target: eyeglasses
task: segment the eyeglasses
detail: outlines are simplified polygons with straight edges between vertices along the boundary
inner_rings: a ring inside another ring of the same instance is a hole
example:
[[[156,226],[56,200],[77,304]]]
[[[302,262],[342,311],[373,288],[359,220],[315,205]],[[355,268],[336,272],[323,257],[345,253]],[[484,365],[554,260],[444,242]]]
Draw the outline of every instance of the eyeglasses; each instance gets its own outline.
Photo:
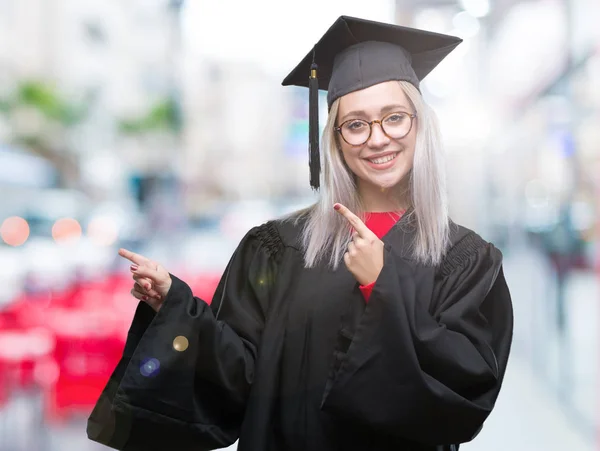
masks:
[[[413,120],[417,115],[404,112],[395,112],[387,115],[380,120],[367,121],[359,119],[351,119],[344,122],[334,129],[341,135],[345,142],[353,146],[359,146],[365,144],[370,138],[372,134],[372,126],[376,123],[380,125],[384,134],[392,139],[400,139],[405,137],[412,130]]]

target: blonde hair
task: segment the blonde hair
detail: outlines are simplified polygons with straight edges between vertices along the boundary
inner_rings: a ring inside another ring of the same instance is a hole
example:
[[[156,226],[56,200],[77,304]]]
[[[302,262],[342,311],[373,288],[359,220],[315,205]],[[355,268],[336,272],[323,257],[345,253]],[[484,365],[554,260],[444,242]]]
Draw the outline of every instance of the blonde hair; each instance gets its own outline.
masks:
[[[417,116],[417,131],[413,167],[404,181],[408,187],[406,192],[399,191],[395,194],[399,201],[407,201],[410,205],[408,216],[416,230],[415,239],[411,249],[412,256],[417,261],[426,265],[435,265],[440,263],[447,249],[449,241],[449,222],[445,178],[444,158],[438,123],[434,112],[424,101],[419,91],[411,83],[399,81],[401,87],[411,103]],[[294,216],[298,220],[306,216],[306,221],[302,230],[302,239],[305,267],[314,267],[326,257],[331,268],[336,269],[341,261],[351,239],[347,221],[332,209],[335,202],[342,203],[359,216],[363,216],[365,212],[358,193],[354,175],[347,166],[338,147],[335,128],[339,107],[339,99],[332,104],[322,138],[322,153],[324,157],[320,199],[314,205]]]

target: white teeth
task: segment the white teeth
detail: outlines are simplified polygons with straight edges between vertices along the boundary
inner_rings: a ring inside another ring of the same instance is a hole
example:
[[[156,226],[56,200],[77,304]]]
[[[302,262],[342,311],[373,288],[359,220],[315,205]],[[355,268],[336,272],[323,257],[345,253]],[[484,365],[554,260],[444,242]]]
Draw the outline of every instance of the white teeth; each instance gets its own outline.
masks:
[[[388,156],[376,159],[372,159],[368,160],[375,164],[383,164],[388,162],[394,159],[397,155],[397,153],[396,153],[388,155]]]

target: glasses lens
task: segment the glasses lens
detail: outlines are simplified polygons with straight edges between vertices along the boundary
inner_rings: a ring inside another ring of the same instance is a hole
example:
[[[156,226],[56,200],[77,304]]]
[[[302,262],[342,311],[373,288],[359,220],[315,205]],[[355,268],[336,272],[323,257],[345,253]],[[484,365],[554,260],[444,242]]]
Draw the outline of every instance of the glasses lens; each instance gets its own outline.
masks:
[[[344,123],[341,128],[341,132],[343,137],[346,142],[352,145],[358,145],[362,144],[368,140],[370,133],[370,127],[368,123],[364,121],[360,120],[351,120]]]
[[[382,121],[382,125],[386,134],[390,137],[396,139],[402,138],[407,135],[410,130],[411,126],[411,118],[408,114],[401,112],[393,113],[385,117]]]

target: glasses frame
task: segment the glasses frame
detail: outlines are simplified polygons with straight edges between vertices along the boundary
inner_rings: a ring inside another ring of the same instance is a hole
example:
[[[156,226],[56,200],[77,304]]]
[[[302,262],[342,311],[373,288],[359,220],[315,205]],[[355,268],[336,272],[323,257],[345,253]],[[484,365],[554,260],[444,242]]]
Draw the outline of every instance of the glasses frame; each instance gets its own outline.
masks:
[[[415,114],[404,111],[396,111],[385,115],[382,119],[369,121],[362,119],[349,119],[345,121],[338,126],[333,129],[339,133],[342,138],[348,145],[356,147],[361,146],[368,142],[372,135],[373,124],[379,124],[382,131],[389,139],[396,140],[402,139],[408,135],[412,129],[414,121],[414,119],[418,116]],[[369,135],[362,143],[358,144],[353,144],[347,141],[342,132],[342,127],[347,123],[354,121],[360,121],[369,124]],[[407,132],[403,136],[399,137],[390,137],[385,130],[383,123],[387,118],[395,114],[399,114],[399,113],[407,115],[410,119],[410,125]]]

